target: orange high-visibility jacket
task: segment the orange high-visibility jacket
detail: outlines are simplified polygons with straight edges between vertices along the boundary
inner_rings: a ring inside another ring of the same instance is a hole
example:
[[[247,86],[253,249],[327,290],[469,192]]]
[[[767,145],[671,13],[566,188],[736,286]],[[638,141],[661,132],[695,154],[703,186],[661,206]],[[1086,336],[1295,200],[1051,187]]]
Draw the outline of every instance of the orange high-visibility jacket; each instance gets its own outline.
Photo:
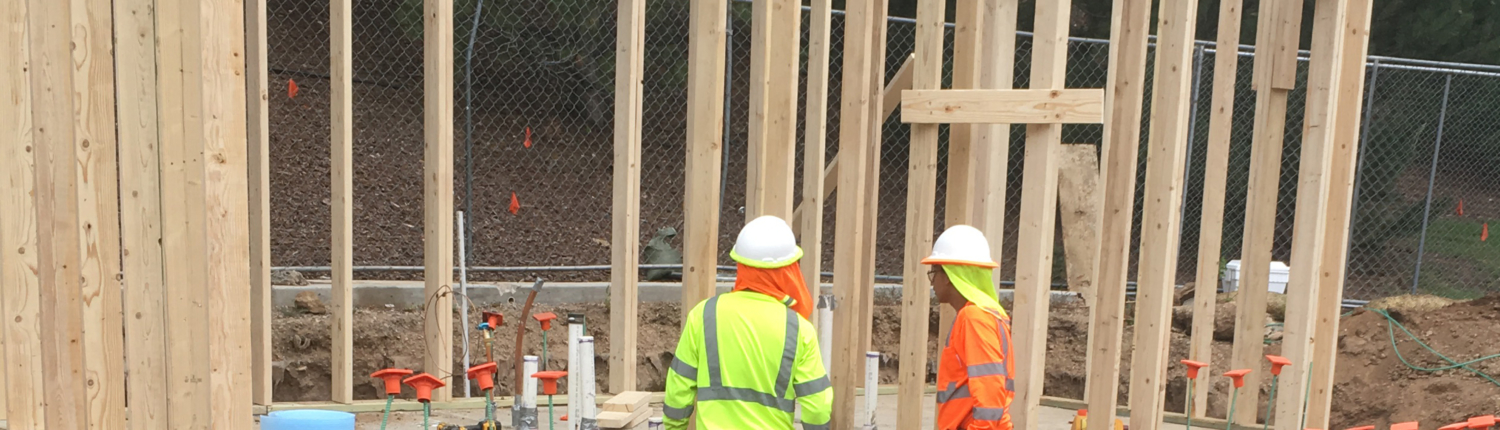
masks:
[[[1014,397],[1014,366],[1012,359],[1010,318],[971,304],[959,310],[939,360],[938,382],[938,424],[940,430],[965,429],[994,429],[1009,430],[1013,428],[1008,409]]]

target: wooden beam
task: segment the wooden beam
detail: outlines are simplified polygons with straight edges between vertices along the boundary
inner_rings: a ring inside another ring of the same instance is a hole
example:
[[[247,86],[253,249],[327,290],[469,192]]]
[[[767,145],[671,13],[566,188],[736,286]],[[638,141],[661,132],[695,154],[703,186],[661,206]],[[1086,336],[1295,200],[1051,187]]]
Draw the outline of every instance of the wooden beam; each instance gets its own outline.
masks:
[[[452,339],[453,213],[453,101],[453,49],[452,1],[424,0],[424,123],[426,147],[424,157],[424,251],[426,308],[424,321],[425,355],[424,368],[426,372],[438,375],[452,374]],[[451,390],[438,390],[432,399],[436,401],[447,401],[451,396]]]
[[[833,187],[827,184],[833,177],[826,172],[836,170],[836,164],[823,169],[827,147],[827,135],[831,30],[831,0],[812,0],[809,23],[807,87],[803,163],[803,199],[794,210],[791,221],[794,225],[794,230],[800,236],[804,257],[800,265],[805,283],[815,300],[821,293],[822,246],[824,205],[828,196],[824,191],[831,191]]]
[[[1279,2],[1274,8],[1275,14],[1270,17],[1272,28],[1269,33],[1257,33],[1269,35],[1272,39],[1269,54],[1272,60],[1269,70],[1270,88],[1290,91],[1296,87],[1298,55],[1304,2],[1300,1]]]
[[[1161,426],[1164,408],[1164,376],[1168,367],[1172,312],[1179,240],[1186,147],[1190,141],[1189,128],[1193,71],[1193,55],[1197,0],[1164,0],[1159,5],[1158,32],[1149,141],[1142,213],[1142,236],[1155,239],[1142,241],[1139,257],[1134,334],[1135,338],[1131,361],[1129,404],[1132,409],[1129,422],[1132,429],[1155,430]]]
[[[210,407],[208,355],[204,347],[208,340],[205,282],[206,250],[204,223],[194,221],[207,217],[201,193],[193,193],[187,181],[201,177],[203,171],[202,158],[192,156],[187,142],[188,112],[190,78],[196,75],[198,69],[186,67],[195,63],[185,57],[186,45],[196,37],[187,35],[185,22],[188,18],[187,0],[156,0],[157,29],[158,125],[160,152],[160,174],[162,196],[178,196],[163,199],[160,211],[162,220],[163,282],[167,353],[166,358],[168,429],[205,428],[211,425],[208,413]]]
[[[747,140],[746,189],[744,209],[746,223],[763,212],[759,205],[765,199],[762,195],[765,184],[761,176],[764,172],[765,145],[774,133],[771,116],[775,114],[772,105],[773,71],[772,61],[774,21],[777,15],[772,11],[778,0],[752,2],[750,70],[749,75],[749,115],[747,119]]]
[[[941,123],[964,124],[990,123],[1063,124],[1086,124],[1103,122],[1103,91],[1098,89],[1056,89],[1035,88],[1022,90],[910,90],[903,92],[902,121],[908,123]]]
[[[1109,75],[1106,87],[1106,117],[1101,153],[1100,175],[1104,192],[1100,227],[1101,235],[1096,280],[1096,301],[1090,308],[1090,337],[1087,397],[1089,409],[1100,411],[1116,410],[1119,387],[1120,361],[1125,315],[1126,284],[1130,259],[1131,234],[1143,108],[1148,36],[1152,4],[1151,0],[1124,0],[1115,2],[1112,14]]]
[[[156,26],[152,0],[115,1],[116,83],[119,122],[120,222],[122,228],[124,297],[125,325],[126,370],[131,377],[126,380],[126,393],[129,399],[128,423],[131,430],[151,430],[167,428],[167,383],[162,245],[161,189],[156,72]]]
[[[353,401],[353,302],[352,298],[353,270],[353,143],[352,0],[330,0],[330,108],[330,131],[331,235],[331,305],[330,320],[331,400],[346,404]]]
[[[973,194],[975,170],[973,151],[977,129],[984,124],[953,124],[950,128],[947,158],[947,168],[944,228],[959,225],[969,225],[973,223]],[[984,65],[981,61],[985,25],[982,0],[957,0],[955,14],[952,90],[974,90]],[[921,90],[941,90],[940,74],[939,79],[914,89]],[[915,106],[907,104],[903,110],[903,118],[923,113]],[[933,144],[934,151],[937,145],[935,140]],[[932,240],[930,233],[927,240]]]
[[[71,2],[32,0],[28,2],[30,35],[32,113],[35,162],[35,194],[37,213],[38,268],[40,284],[41,353],[46,392],[45,421],[48,428],[86,428],[88,420],[88,406],[83,373],[84,364],[80,256],[79,190],[76,154],[75,103],[71,30],[72,26]]]
[[[1337,129],[1337,112],[1343,109],[1339,102],[1342,54],[1344,46],[1348,0],[1318,0],[1315,8],[1310,62],[1307,83],[1307,95],[1295,209],[1289,285],[1296,286],[1287,290],[1287,305],[1281,354],[1293,363],[1282,370],[1283,374],[1278,389],[1288,393],[1306,392],[1313,350],[1313,335],[1320,307],[1317,303],[1326,270],[1321,261],[1325,253],[1330,170]],[[1300,430],[1304,418],[1303,399],[1300,395],[1277,398],[1275,422],[1278,430]]]
[[[1068,289],[1079,294],[1085,304],[1095,304],[1094,285],[1098,255],[1100,210],[1099,169],[1098,147],[1091,144],[1064,144],[1059,149],[1058,207],[1066,267]]]
[[[718,251],[719,193],[723,136],[724,86],[727,2],[694,2],[691,6],[689,49],[689,67],[687,123],[687,152],[684,209],[684,268],[682,298],[682,311],[685,316],[695,304],[715,295]]]
[[[864,236],[868,235],[866,203],[868,181],[868,153],[874,145],[870,138],[873,122],[870,105],[873,101],[870,84],[879,80],[881,71],[873,69],[871,61],[884,46],[884,40],[874,38],[874,23],[883,21],[885,11],[870,2],[854,2],[847,5],[844,66],[843,71],[840,157],[843,161],[839,176],[840,188],[846,191],[837,196],[837,216],[835,237],[834,282],[835,300],[842,305],[835,308],[833,359],[839,362],[857,363],[864,351],[859,339],[861,331],[868,331],[869,321],[861,314],[865,278],[870,274],[862,272],[866,253],[872,251],[864,246]],[[831,371],[831,381],[835,394],[832,428],[853,428],[855,418],[854,387],[863,378],[857,366],[835,366]]]
[[[634,390],[636,386],[638,291],[639,272],[641,135],[644,72],[643,68],[645,29],[645,0],[623,0],[619,2],[616,73],[612,245],[612,268],[610,292],[611,310],[611,348],[609,389],[617,393]]]
[[[990,244],[992,257],[1003,265],[1005,211],[1011,140],[1011,124],[982,124],[976,130],[975,142],[979,150],[973,152],[975,157],[974,200],[974,226],[984,232]],[[985,14],[985,31],[981,45],[981,67],[977,87],[981,89],[1011,89],[1014,83],[1016,44],[1016,28],[1018,24],[1018,0],[986,0],[981,13]],[[994,288],[1000,289],[1001,276],[993,276]],[[942,319],[941,324],[951,326],[950,319]]]
[[[1281,69],[1297,67],[1295,61],[1288,63],[1279,61],[1280,56],[1268,55],[1255,60],[1270,62],[1259,76],[1247,197],[1247,206],[1241,257],[1242,262],[1236,306],[1237,311],[1233,351],[1229,369],[1246,368],[1261,369],[1263,354],[1265,304],[1268,296],[1269,268],[1274,237],[1276,210],[1287,109],[1288,90],[1279,88],[1275,80]],[[1246,425],[1255,424],[1260,400],[1257,395],[1239,396],[1235,405],[1236,415],[1229,418],[1236,423]],[[1277,48],[1276,28],[1265,27],[1284,24],[1281,19],[1262,19],[1257,34],[1267,36],[1256,45],[1269,51]],[[1247,386],[1259,386],[1265,372],[1252,372],[1244,379]],[[1261,3],[1271,6],[1273,16],[1281,17],[1279,3]],[[1290,7],[1298,16],[1294,23],[1300,27],[1301,7]]]
[[[19,430],[45,427],[46,382],[42,354],[43,335],[40,322],[41,292],[38,255],[36,183],[30,83],[31,77],[27,14],[28,1],[0,2],[0,46],[16,47],[14,51],[0,57],[0,150],[0,206],[7,210],[0,220],[0,273],[0,305],[3,309],[0,324],[3,328],[4,380],[8,409],[6,417],[10,426]]]
[[[866,104],[868,119],[866,140],[868,144],[865,154],[864,185],[864,206],[863,231],[868,232],[878,231],[881,162],[885,116],[881,115],[882,107],[872,101],[882,95],[883,79],[886,73],[886,53],[888,0],[873,0],[871,7],[874,12],[868,21],[870,28],[869,36],[872,42],[868,59],[869,68],[874,74],[867,81],[864,96],[873,102]],[[874,292],[876,256],[876,234],[870,233],[862,236],[859,246],[863,256],[858,272],[860,299],[851,304],[858,307],[859,323],[852,328],[856,331],[856,349],[851,355],[860,356],[859,351],[870,351],[873,347]],[[862,376],[865,370],[863,365],[854,365],[852,370]]]
[[[249,244],[247,179],[245,50],[244,18],[237,0],[200,0],[192,17],[197,27],[195,39],[202,47],[187,54],[202,68],[193,87],[200,88],[200,108],[192,124],[202,132],[189,138],[198,141],[204,169],[200,174],[206,179],[199,188],[204,196],[206,241],[207,328],[209,336],[207,347],[209,373],[210,415],[213,429],[248,430],[255,425],[251,414],[249,302]]]
[[[912,80],[911,67],[913,63],[914,56],[908,56],[889,83],[885,87],[882,93],[881,113],[877,118],[882,122],[890,116],[900,104],[900,92],[911,88]],[[822,172],[821,196],[825,201],[837,188],[838,183],[839,157],[835,156],[826,165]],[[804,231],[803,220],[807,206],[800,202],[794,210],[793,218],[791,221],[793,230],[800,233]]]
[[[910,124],[911,132],[906,209],[906,234],[904,251],[901,332],[898,383],[900,387],[897,403],[907,405],[921,405],[927,374],[927,353],[931,287],[926,268],[921,262],[931,251],[934,235],[939,135],[939,124]],[[942,78],[945,2],[941,0],[922,0],[918,2],[913,87],[920,90],[936,90],[941,88]],[[897,410],[899,428],[921,428],[922,413],[918,408],[902,408]],[[962,150],[961,157],[967,159],[967,150]],[[956,141],[950,139],[950,149]],[[965,174],[961,180],[973,176]],[[958,200],[968,200],[966,195]]]
[[[112,1],[106,0],[72,0],[72,31],[74,48],[84,54],[75,57],[73,83],[77,110],[75,148],[80,234],[82,304],[85,391],[88,397],[88,429],[109,428],[125,420],[125,400],[124,347],[120,277],[121,267],[116,124],[114,41]]]
[[[770,71],[767,92],[767,129],[763,135],[759,180],[763,183],[757,204],[758,213],[747,212],[747,216],[773,215],[788,221],[793,216],[796,155],[798,98],[801,55],[801,0],[773,0],[769,63]]]
[[[247,124],[249,191],[251,285],[251,371],[252,401],[256,404],[265,405],[271,403],[273,390],[271,328],[272,313],[270,275],[270,203],[269,134],[267,34],[266,0],[246,0],[246,46]]]
[[[1062,124],[1028,124],[1020,216],[1014,307],[1016,318],[1013,324],[1017,396],[1011,408],[1012,419],[1018,428],[1038,428],[1039,401],[1043,391],[1046,345],[1056,210],[1057,160],[1054,149],[1061,144]],[[1037,3],[1030,87],[1037,90],[1063,90],[1065,83],[1071,0]]]
[[[1346,131],[1335,134],[1331,147],[1332,163],[1328,173],[1329,188],[1325,246],[1323,250],[1321,276],[1317,302],[1318,316],[1313,342],[1312,371],[1306,420],[1308,427],[1327,428],[1331,407],[1334,368],[1337,352],[1337,340],[1348,254],[1349,227],[1353,200],[1355,172],[1361,134],[1353,131],[1360,130],[1363,110],[1362,98],[1365,85],[1365,70],[1371,20],[1372,0],[1352,0],[1348,3],[1344,45],[1340,54],[1340,70],[1337,117],[1333,129]]]
[[[1232,139],[1238,58],[1237,50],[1216,52],[1215,57],[1209,131],[1205,160],[1204,188],[1200,225],[1196,277],[1197,294],[1194,303],[1189,359],[1212,365],[1213,324],[1217,301],[1211,294],[1219,289],[1219,262],[1221,255],[1225,195],[1227,183],[1228,160]],[[1221,0],[1217,46],[1238,47],[1243,0]],[[1191,381],[1193,392],[1193,410],[1187,413],[1194,417],[1206,417],[1208,398],[1213,377],[1201,377]]]

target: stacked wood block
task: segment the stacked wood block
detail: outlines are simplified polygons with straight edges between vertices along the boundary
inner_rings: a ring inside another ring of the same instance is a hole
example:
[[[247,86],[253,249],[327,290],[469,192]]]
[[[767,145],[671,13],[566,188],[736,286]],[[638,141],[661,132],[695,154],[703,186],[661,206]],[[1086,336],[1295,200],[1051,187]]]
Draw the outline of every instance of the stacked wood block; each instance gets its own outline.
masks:
[[[631,391],[620,394],[605,402],[597,416],[597,422],[600,429],[632,429],[643,428],[653,409],[649,406],[651,393]]]

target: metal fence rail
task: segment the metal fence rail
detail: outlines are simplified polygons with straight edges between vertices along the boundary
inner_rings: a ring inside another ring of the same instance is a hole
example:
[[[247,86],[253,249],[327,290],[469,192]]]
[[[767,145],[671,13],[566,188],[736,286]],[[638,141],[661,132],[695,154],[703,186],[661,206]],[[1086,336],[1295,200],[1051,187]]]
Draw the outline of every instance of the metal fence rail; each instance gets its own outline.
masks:
[[[614,13],[611,0],[455,0],[456,117],[456,187],[468,219],[468,265],[509,269],[479,275],[503,278],[519,273],[549,271],[554,279],[601,280],[609,259]],[[1364,123],[1361,135],[1346,296],[1359,300],[1415,291],[1458,297],[1500,292],[1500,249],[1486,237],[1487,223],[1500,215],[1500,67],[1371,56],[1366,81]],[[355,263],[364,266],[416,266],[421,260],[421,0],[369,0],[355,4]],[[288,87],[272,99],[273,262],[285,266],[324,266],[328,262],[327,153],[327,7],[320,0],[269,0],[271,88]],[[672,235],[682,228],[686,54],[689,0],[661,0],[648,4],[640,240],[681,247]],[[731,0],[724,173],[720,231],[721,264],[732,265],[726,254],[743,220],[751,14],[748,0]],[[1214,59],[1221,52],[1212,42],[1199,42],[1194,60],[1194,93],[1178,282],[1193,282]],[[877,274],[900,275],[909,130],[893,118],[886,122],[881,155]],[[1226,200],[1223,254],[1230,261],[1240,254],[1254,97],[1249,87],[1253,47],[1241,46],[1231,52],[1240,58]],[[1299,87],[1291,96],[1272,258],[1288,260],[1305,92]],[[1075,37],[1070,44],[1068,87],[1102,87],[1107,75],[1108,41]],[[1003,278],[1012,280],[1023,142],[1019,126],[1012,133]],[[830,74],[829,157],[837,154],[843,15],[833,16]],[[890,76],[912,51],[915,27],[910,19],[890,18],[886,73]],[[1017,34],[1016,87],[1028,86],[1030,33]],[[1066,126],[1063,137],[1070,143],[1098,144],[1101,125]],[[942,128],[936,227],[942,229],[947,127]],[[833,228],[826,229],[824,259],[831,259]],[[643,264],[672,264],[653,260],[647,244]],[[836,214],[830,203],[823,222],[832,223]],[[1060,250],[1054,279],[1063,279]],[[1138,206],[1134,241],[1140,242]]]

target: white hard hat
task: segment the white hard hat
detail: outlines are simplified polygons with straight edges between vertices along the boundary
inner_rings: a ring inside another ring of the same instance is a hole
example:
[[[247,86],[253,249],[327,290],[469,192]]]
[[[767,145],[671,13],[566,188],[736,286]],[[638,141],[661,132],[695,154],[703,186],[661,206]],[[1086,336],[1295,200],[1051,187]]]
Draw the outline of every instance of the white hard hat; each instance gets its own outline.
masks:
[[[956,225],[946,230],[938,237],[934,243],[932,254],[921,261],[922,264],[935,265],[955,264],[994,268],[999,266],[991,257],[989,244],[981,231],[973,227],[965,225]]]
[[[730,254],[732,259],[747,266],[765,269],[773,269],[787,266],[799,261],[803,254],[803,250],[797,246],[795,237],[789,225],[783,220],[774,216],[761,216],[746,224],[742,229]]]

